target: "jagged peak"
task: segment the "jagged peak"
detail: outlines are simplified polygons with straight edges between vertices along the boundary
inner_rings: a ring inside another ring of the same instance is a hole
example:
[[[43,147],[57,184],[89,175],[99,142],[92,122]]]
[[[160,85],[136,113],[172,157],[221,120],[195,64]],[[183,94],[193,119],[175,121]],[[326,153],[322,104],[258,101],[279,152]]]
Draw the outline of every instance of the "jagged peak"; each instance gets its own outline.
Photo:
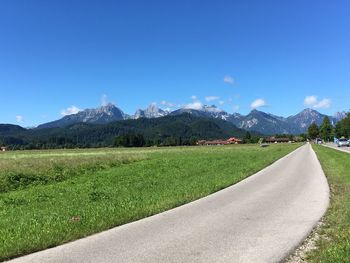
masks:
[[[309,108],[307,108],[303,110],[295,115],[293,115],[289,117],[288,118],[300,116],[314,116],[318,115],[320,116],[324,114],[322,114],[316,110]]]
[[[312,114],[322,114],[320,112],[314,109],[310,108],[307,108],[305,109],[299,113]]]
[[[253,114],[266,114],[266,115],[268,114],[262,111],[260,111],[256,109],[252,109],[248,115]]]
[[[118,107],[114,104],[110,102],[106,104],[101,106],[100,108],[116,108]]]
[[[151,112],[164,111],[158,107],[156,103],[152,103],[144,110],[147,111]]]

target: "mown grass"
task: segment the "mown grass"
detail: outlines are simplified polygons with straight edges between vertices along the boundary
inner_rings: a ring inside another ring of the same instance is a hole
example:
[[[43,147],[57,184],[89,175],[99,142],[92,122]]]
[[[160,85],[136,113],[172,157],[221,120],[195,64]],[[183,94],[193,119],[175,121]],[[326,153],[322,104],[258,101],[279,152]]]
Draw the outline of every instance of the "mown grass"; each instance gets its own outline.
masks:
[[[25,171],[26,163],[31,165],[30,171],[35,175],[35,171],[42,176],[46,173],[50,176],[52,166],[47,164],[54,154],[58,166],[63,165],[67,171],[77,163],[81,166],[88,165],[96,159],[100,161],[104,158],[108,161],[108,155],[114,155],[134,161],[114,166],[109,165],[105,168],[70,176],[69,172],[63,181],[51,180],[45,184],[35,182],[0,194],[0,259],[2,260],[50,247],[116,226],[158,213],[202,197],[233,184],[254,173],[295,149],[300,145],[272,145],[266,148],[251,145],[219,147],[179,147],[155,149],[129,149],[107,150],[108,154],[101,159],[95,155],[85,163],[81,159],[82,154],[98,153],[103,150],[93,150],[77,151],[75,156],[62,157],[69,152],[60,151],[42,152],[28,152],[18,153],[13,171]],[[11,166],[7,162],[14,158],[12,154],[2,155],[0,165],[8,166],[6,171],[11,172]],[[57,161],[58,155],[63,160]],[[6,176],[6,172],[2,172],[2,176]]]
[[[350,262],[350,154],[342,152],[332,149],[316,145],[313,147],[321,163],[323,169],[327,177],[331,190],[331,203],[325,217],[325,226],[321,228],[320,233],[321,237],[318,241],[316,250],[311,251],[307,256],[307,260],[310,262],[331,263]]]

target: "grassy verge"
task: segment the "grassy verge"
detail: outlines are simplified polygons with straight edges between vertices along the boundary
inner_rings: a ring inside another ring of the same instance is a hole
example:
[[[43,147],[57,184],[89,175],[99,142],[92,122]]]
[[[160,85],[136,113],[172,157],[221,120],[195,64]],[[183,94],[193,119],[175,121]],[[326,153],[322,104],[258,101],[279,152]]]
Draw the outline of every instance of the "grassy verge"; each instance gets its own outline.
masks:
[[[138,160],[114,166],[108,165],[103,169],[99,169],[88,172],[82,171],[96,159],[100,161],[99,166],[103,165],[103,161],[99,158],[101,151],[92,150],[67,152],[61,151],[46,152],[24,152],[15,157],[10,154],[1,156],[0,165],[6,166],[7,171],[25,171],[24,167],[29,163],[31,174],[36,170],[42,176],[46,173],[51,176],[51,166],[46,164],[52,158],[61,158],[57,165],[66,167],[67,175],[63,181],[50,180],[46,183],[29,182],[24,186],[0,193],[0,260],[6,259],[50,247],[119,225],[152,215],[194,200],[233,184],[243,179],[275,161],[298,147],[300,145],[272,145],[266,148],[250,145],[242,145],[222,147],[181,147],[154,149],[129,149],[107,150],[107,156],[114,155],[127,160]],[[76,163],[80,163],[82,175],[76,174],[70,176],[68,171],[75,171]],[[9,164],[13,158],[19,161],[13,163],[12,170]],[[82,160],[82,156],[95,156],[91,159]],[[6,171],[1,174],[6,179]]]
[[[327,177],[331,190],[331,203],[325,217],[325,226],[321,228],[319,233],[322,238],[318,240],[317,249],[310,252],[307,256],[308,262],[327,262],[331,263],[350,262],[350,154],[342,152],[332,149],[320,146],[313,146],[314,149],[321,163],[323,169]]]

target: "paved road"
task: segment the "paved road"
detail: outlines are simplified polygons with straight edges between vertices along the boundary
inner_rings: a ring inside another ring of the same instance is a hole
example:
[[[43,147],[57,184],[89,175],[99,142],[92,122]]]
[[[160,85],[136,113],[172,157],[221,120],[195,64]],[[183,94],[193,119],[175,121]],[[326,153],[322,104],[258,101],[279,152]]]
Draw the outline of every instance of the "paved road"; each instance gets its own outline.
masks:
[[[328,185],[319,163],[310,145],[305,145],[253,176],[235,185],[214,194],[178,208],[70,243],[17,259],[12,262],[148,262],[153,263],[180,262],[278,262],[294,250],[310,231],[324,213],[328,205],[329,197]]]
[[[337,150],[345,152],[350,153],[350,147],[337,147],[337,145],[333,143],[325,143],[327,144],[322,144],[325,146],[336,149]]]

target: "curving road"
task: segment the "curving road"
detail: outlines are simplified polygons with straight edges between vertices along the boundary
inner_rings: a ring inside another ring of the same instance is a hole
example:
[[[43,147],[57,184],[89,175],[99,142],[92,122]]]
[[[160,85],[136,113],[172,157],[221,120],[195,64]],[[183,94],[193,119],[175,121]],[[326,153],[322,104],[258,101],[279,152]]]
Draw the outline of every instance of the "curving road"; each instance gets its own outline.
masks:
[[[16,259],[10,262],[121,262],[148,262],[153,263],[180,262],[278,262],[282,260],[300,244],[327,209],[329,198],[329,190],[327,182],[316,156],[310,145],[306,144],[258,173],[235,185],[191,203],[145,219],[118,227],[92,236],[50,249]]]

